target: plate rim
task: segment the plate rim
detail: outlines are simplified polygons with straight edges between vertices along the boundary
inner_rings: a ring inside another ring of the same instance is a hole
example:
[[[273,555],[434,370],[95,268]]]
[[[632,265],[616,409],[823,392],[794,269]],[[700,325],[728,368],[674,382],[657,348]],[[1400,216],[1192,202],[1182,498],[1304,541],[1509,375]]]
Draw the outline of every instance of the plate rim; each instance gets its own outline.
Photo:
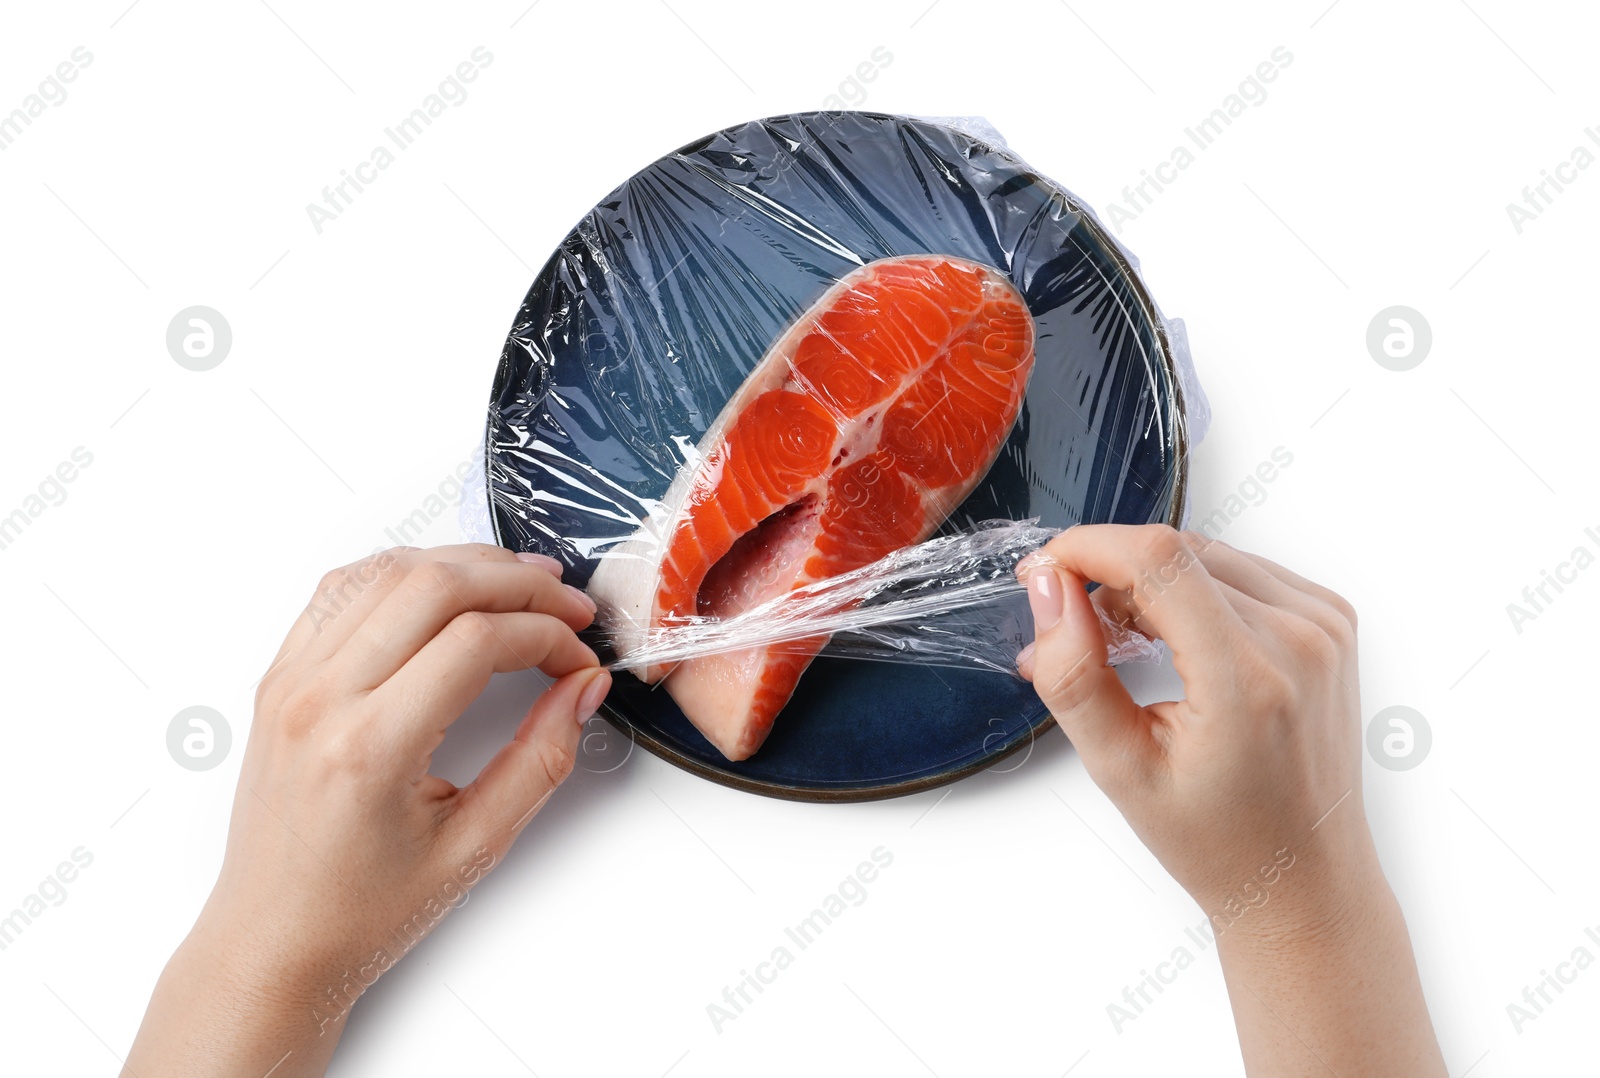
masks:
[[[719,785],[745,792],[797,803],[852,804],[888,800],[936,789],[989,769],[1029,747],[1043,734],[1059,724],[1047,709],[1038,721],[1025,728],[1028,735],[997,751],[985,753],[967,765],[885,785],[804,786],[754,778],[721,768],[678,751],[603,704],[599,715],[651,754],[690,773]]]

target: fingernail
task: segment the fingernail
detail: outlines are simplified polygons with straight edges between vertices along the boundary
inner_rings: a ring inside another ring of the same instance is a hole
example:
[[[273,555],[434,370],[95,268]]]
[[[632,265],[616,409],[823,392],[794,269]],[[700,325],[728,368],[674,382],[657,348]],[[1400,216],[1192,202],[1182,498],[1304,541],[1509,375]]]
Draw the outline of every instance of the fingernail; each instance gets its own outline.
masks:
[[[1035,652],[1035,643],[1030,643],[1020,651],[1016,657],[1015,664],[1019,671],[1025,669],[1027,664],[1031,662]]]
[[[597,606],[594,600],[583,591],[570,585],[563,585],[569,593],[575,596],[588,610],[592,614],[597,612]]]
[[[1061,578],[1054,570],[1041,568],[1030,573],[1027,580],[1029,602],[1034,620],[1036,634],[1048,631],[1060,621],[1064,610],[1064,600]]]
[[[561,562],[554,558],[543,554],[531,552],[519,552],[515,554],[515,558],[522,562],[538,565],[559,578],[564,568]]]
[[[593,678],[585,688],[579,698],[576,709],[576,720],[580,725],[585,723],[595,715],[610,689],[612,680],[609,672],[603,671]]]

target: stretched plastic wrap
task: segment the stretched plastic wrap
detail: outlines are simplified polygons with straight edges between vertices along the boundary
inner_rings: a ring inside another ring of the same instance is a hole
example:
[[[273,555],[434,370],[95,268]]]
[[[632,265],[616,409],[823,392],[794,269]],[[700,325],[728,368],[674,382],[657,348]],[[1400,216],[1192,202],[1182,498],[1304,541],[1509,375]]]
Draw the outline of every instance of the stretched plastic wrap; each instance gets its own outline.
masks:
[[[986,126],[851,112],[798,114],[738,125],[689,144],[635,174],[584,216],[537,275],[503,348],[486,427],[488,516],[502,545],[556,556],[604,608],[592,641],[620,671],[604,712],[654,750],[719,779],[793,797],[798,786],[875,797],[962,774],[1021,746],[1049,719],[1033,690],[1011,672],[1032,625],[1011,571],[1022,544],[1079,522],[1184,522],[1187,446],[1206,419],[1181,324],[1164,320],[1126,253],[1077,198],[1028,167]],[[798,661],[781,721],[751,759],[688,710],[756,708],[750,686],[775,683],[786,658]],[[698,701],[678,672],[755,650],[767,665],[707,675]],[[884,755],[913,715],[918,740],[892,761]],[[784,640],[737,635],[787,623]],[[961,715],[993,722],[976,742]],[[978,521],[1030,521],[1038,525],[990,530]]]
[[[1033,638],[1025,590],[1017,576],[1017,565],[1059,533],[1032,522],[993,521],[967,533],[944,536],[898,550],[865,567],[810,583],[726,618],[693,616],[651,628],[645,641],[611,664],[613,670],[634,670],[754,647],[783,651],[792,644],[803,654],[818,634],[831,634],[827,654],[858,659],[956,667],[977,666],[1008,674],[1015,672],[1017,655]],[[1106,637],[1110,663],[1159,659],[1159,646],[1096,608]]]

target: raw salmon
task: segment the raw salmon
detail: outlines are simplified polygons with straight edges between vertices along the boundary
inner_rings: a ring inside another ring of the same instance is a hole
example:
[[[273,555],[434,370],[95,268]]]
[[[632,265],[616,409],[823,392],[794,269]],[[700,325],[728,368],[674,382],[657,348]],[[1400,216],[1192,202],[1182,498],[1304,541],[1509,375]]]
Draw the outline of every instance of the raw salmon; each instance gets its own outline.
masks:
[[[725,617],[819,579],[853,570],[929,536],[987,472],[1017,418],[1034,358],[1034,323],[1020,294],[1006,277],[988,266],[949,256],[915,256],[874,261],[839,281],[780,338],[717,417],[643,529],[603,557],[589,587],[622,655],[641,644],[650,628],[690,615]],[[731,761],[756,752],[826,636],[714,655],[639,671],[647,683],[661,680],[687,717]]]

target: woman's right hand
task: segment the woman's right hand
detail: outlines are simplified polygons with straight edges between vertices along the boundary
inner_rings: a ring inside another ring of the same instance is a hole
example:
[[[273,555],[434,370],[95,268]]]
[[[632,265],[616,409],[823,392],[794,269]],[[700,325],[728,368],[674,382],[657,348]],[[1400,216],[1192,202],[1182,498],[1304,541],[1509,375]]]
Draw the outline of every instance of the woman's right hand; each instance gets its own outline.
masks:
[[[1078,749],[1090,774],[1164,866],[1211,913],[1226,916],[1229,902],[1277,885],[1276,876],[1340,878],[1377,870],[1360,791],[1360,722],[1354,611],[1341,597],[1269,561],[1197,535],[1165,528],[1104,525],[1072,527],[1022,565],[1038,636],[1022,668]],[[1187,698],[1138,707],[1106,662],[1106,647],[1094,605],[1148,636],[1166,641]],[[1088,580],[1102,584],[1092,599],[1084,590]]]
[[[1204,909],[1217,939],[1247,1068],[1252,1073],[1444,1074],[1402,916],[1382,872],[1363,810],[1355,613],[1340,596],[1272,562],[1200,535],[1159,526],[1087,525],[1072,527],[1019,566],[1035,619],[1036,641],[1018,664],[1079,751],[1087,770],[1162,864]],[[1096,604],[1115,619],[1167,643],[1186,698],[1139,707],[1111,668]],[[1086,583],[1101,584],[1091,599]]]

